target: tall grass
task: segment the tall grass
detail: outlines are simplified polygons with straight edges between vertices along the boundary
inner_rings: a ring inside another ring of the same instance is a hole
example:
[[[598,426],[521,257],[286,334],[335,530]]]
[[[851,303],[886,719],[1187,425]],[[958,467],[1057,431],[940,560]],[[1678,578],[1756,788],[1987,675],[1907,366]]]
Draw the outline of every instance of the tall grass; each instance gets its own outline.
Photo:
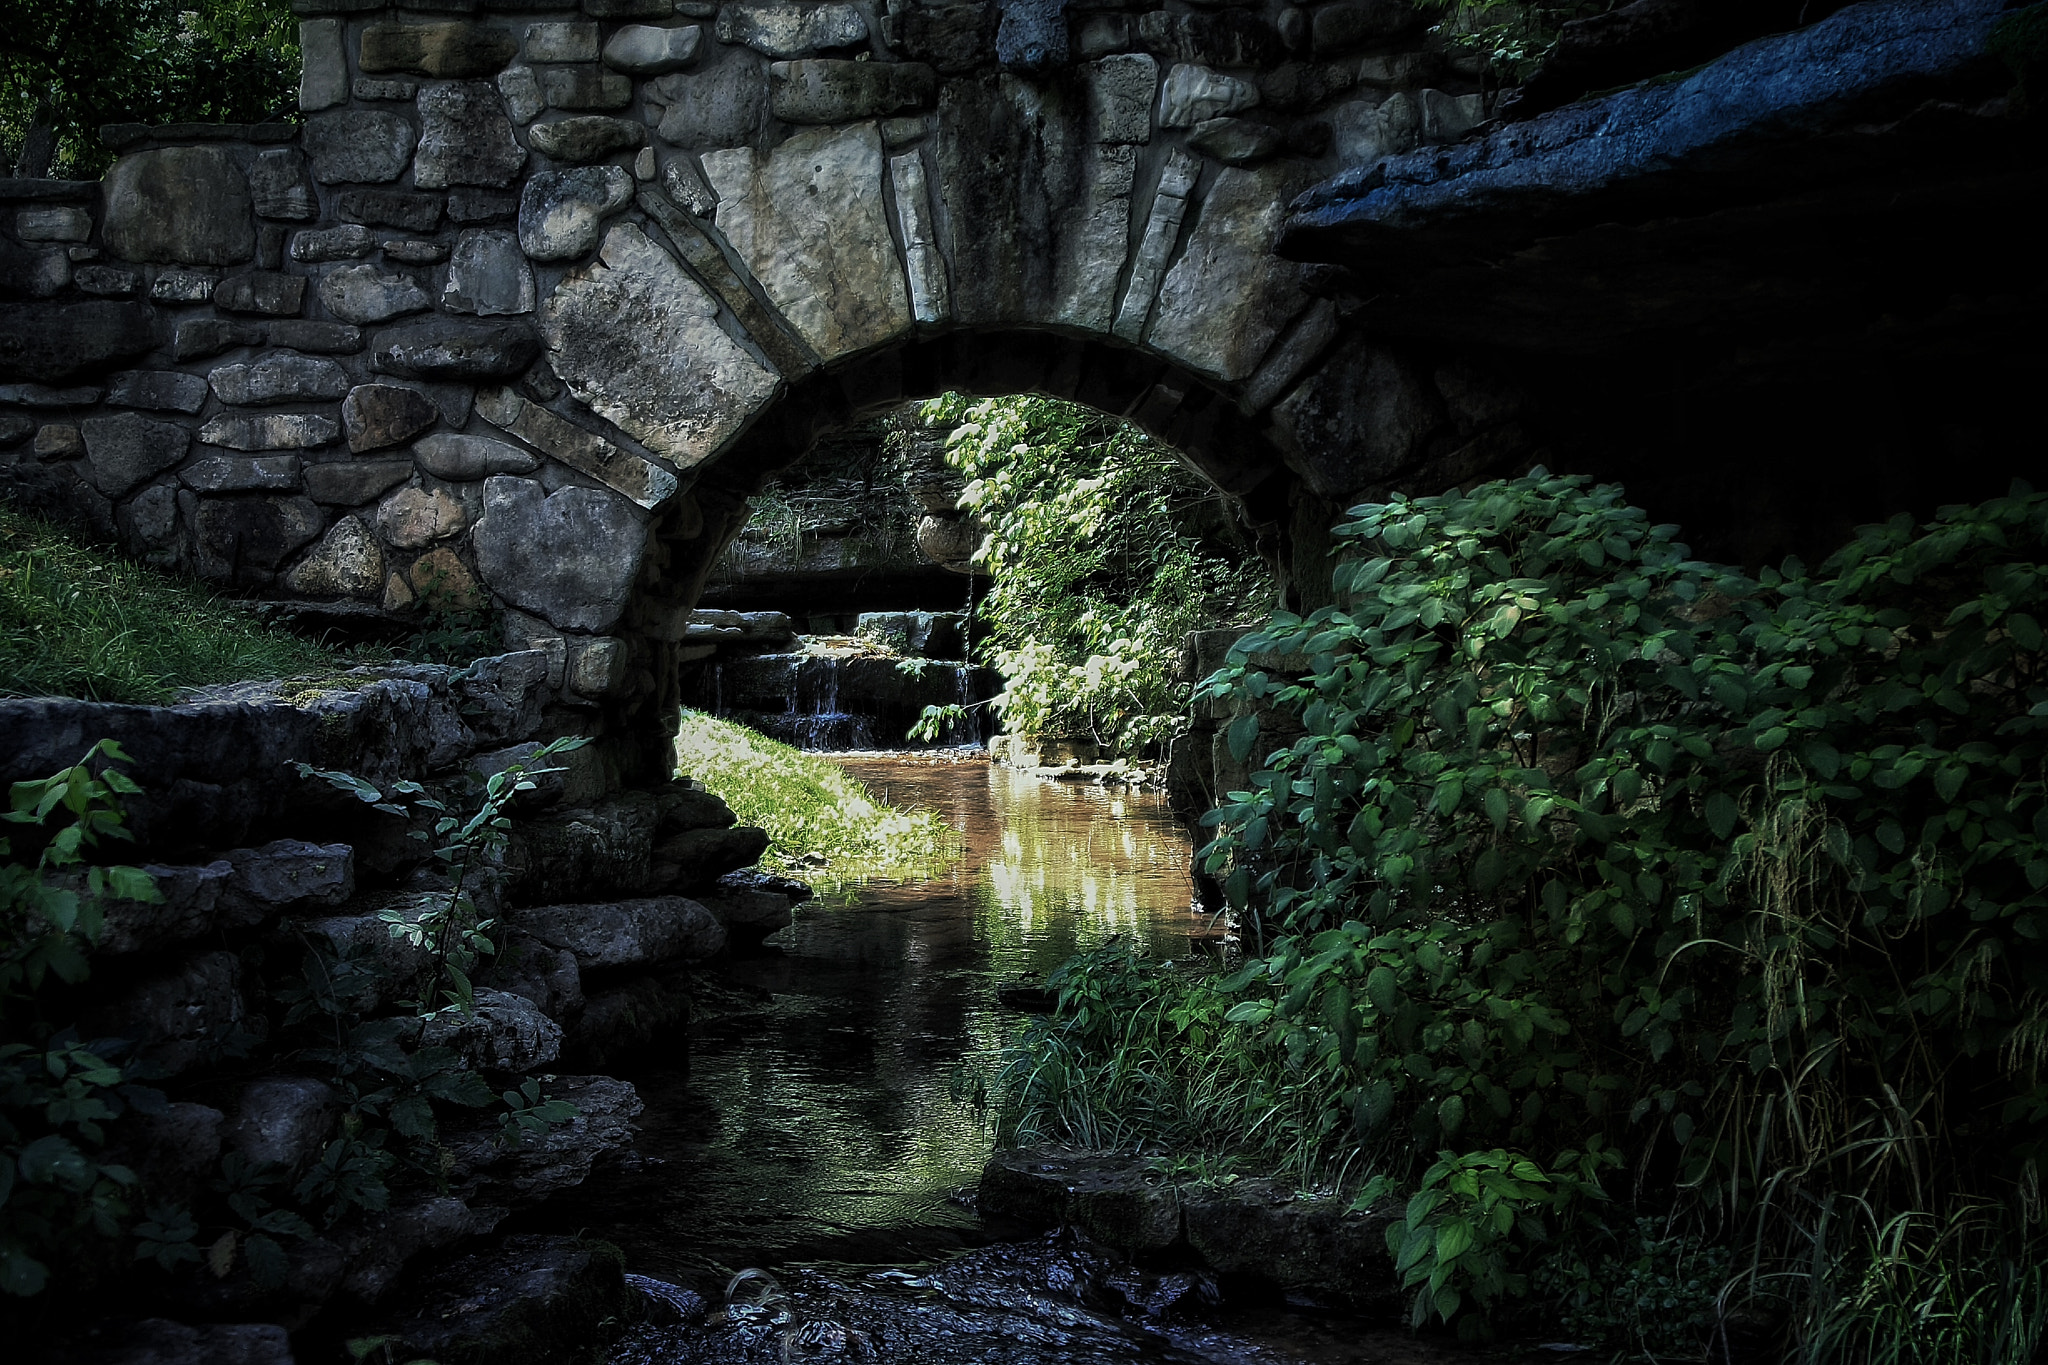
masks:
[[[245,608],[198,585],[79,544],[48,522],[0,505],[0,696],[60,696],[148,704],[171,702],[180,690],[203,685],[331,671],[357,661],[252,618]]]
[[[943,875],[959,857],[959,835],[932,811],[896,808],[878,799],[836,763],[773,740],[733,722],[686,709],[676,739],[677,768],[725,800],[741,821],[767,830],[772,842],[765,861],[817,886],[830,887],[861,880],[915,880]]]

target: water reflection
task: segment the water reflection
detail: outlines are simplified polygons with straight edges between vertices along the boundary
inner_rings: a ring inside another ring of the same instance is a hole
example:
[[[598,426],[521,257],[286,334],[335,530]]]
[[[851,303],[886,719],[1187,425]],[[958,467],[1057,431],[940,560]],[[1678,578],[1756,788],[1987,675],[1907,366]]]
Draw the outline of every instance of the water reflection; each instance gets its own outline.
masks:
[[[1184,955],[1209,922],[1190,908],[1189,844],[1157,795],[1056,783],[953,755],[847,757],[845,767],[891,801],[939,809],[962,834],[965,855],[945,879],[859,888],[850,903],[811,903],[775,941],[780,951],[733,967],[734,985],[757,996],[694,1029],[687,1066],[634,1077],[648,1105],[639,1147],[646,1164],[587,1183],[569,1216],[624,1246],[633,1270],[704,1287],[735,1267],[823,1259],[873,1264],[909,1260],[984,1240],[978,1222],[953,1196],[976,1181],[990,1141],[978,1118],[949,1093],[956,1072],[991,1061],[1018,1017],[996,1004],[998,985],[1042,975],[1072,954],[1118,935],[1159,954]]]

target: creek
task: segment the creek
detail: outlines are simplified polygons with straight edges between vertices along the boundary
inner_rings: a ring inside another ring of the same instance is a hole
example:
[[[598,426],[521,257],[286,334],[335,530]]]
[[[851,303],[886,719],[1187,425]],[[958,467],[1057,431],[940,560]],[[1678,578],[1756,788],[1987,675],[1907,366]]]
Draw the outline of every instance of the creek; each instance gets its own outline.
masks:
[[[952,751],[842,757],[846,768],[892,802],[941,810],[962,834],[963,858],[947,878],[911,884],[870,884],[799,906],[795,923],[705,991],[686,1056],[633,1078],[647,1104],[635,1161],[590,1179],[555,1217],[623,1247],[630,1272],[681,1287],[684,1311],[636,1328],[612,1355],[612,1365],[827,1359],[1044,1365],[1067,1361],[1396,1362],[1438,1358],[1403,1334],[1234,1290],[1228,1301],[1199,1266],[1133,1268],[1090,1246],[981,1222],[971,1196],[992,1141],[973,1109],[953,1096],[961,1074],[987,1068],[1022,1017],[998,1002],[1001,986],[1039,979],[1072,954],[1117,936],[1168,957],[1217,948],[1221,928],[1192,907],[1188,841],[1158,794],[1048,781]],[[745,1266],[763,1270],[719,1313],[728,1278]]]

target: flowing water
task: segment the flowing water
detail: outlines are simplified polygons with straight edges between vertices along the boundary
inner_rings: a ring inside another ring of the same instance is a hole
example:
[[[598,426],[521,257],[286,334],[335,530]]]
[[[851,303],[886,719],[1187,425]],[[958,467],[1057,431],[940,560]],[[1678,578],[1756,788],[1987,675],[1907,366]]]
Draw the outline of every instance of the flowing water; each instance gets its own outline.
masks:
[[[1164,956],[1213,949],[1219,928],[1192,908],[1188,842],[1157,795],[1046,781],[958,754],[847,756],[844,766],[894,803],[940,809],[962,833],[965,855],[950,877],[928,883],[861,886],[849,900],[810,902],[762,955],[735,962],[673,1068],[634,1075],[646,1104],[637,1163],[588,1181],[564,1216],[623,1247],[632,1272],[684,1288],[667,1318],[635,1329],[613,1363],[848,1360],[1046,1364],[1069,1361],[1370,1362],[1433,1359],[1404,1337],[1274,1303],[1218,1307],[1216,1286],[1196,1270],[1128,1267],[1092,1248],[981,1224],[970,1199],[991,1140],[974,1113],[951,1094],[961,1070],[985,1067],[1020,1017],[997,1002],[1000,986],[1039,978],[1071,954],[1118,936]],[[720,1311],[727,1279],[744,1266],[763,1269]]]

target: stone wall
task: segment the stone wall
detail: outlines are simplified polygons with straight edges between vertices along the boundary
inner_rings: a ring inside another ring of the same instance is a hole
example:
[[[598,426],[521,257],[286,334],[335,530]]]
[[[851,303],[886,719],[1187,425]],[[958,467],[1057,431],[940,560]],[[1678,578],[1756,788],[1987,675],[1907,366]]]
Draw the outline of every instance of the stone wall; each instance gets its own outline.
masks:
[[[410,916],[449,887],[430,855],[431,816],[378,810],[293,766],[349,771],[384,786],[409,778],[461,811],[472,807],[480,781],[575,726],[580,700],[564,689],[548,653],[533,651],[482,659],[465,668],[425,665],[358,671],[327,680],[217,688],[176,707],[148,707],[57,699],[0,701],[0,784],[45,776],[75,761],[99,738],[119,740],[142,792],[126,802],[135,847],[117,851],[155,877],[160,903],[110,902],[91,978],[60,1001],[87,1037],[128,1038],[168,1103],[113,1126],[111,1144],[159,1204],[204,1198],[226,1154],[301,1174],[333,1138],[343,1105],[314,1062],[296,1060],[283,1029],[303,956],[318,948],[340,961],[377,961],[407,980],[426,960],[392,933],[384,915]],[[361,1313],[382,1302],[412,1256],[492,1229],[512,1211],[579,1183],[594,1163],[626,1151],[640,1103],[631,1084],[602,1074],[687,1021],[689,969],[788,924],[794,885],[748,870],[768,840],[687,779],[624,792],[596,747],[563,755],[562,769],[513,805],[509,846],[466,881],[498,949],[478,970],[475,1016],[431,1023],[422,1041],[454,1048],[500,1090],[536,1073],[582,1114],[535,1144],[504,1146],[488,1111],[444,1113],[440,1141],[450,1161],[445,1190],[400,1184],[392,1208],[290,1242],[287,1284],[265,1288],[240,1260],[226,1277],[198,1273],[175,1282],[175,1301],[124,1298],[124,1313],[303,1321],[317,1312]],[[393,1000],[361,1002],[366,1021],[400,1010]]]
[[[1355,487],[1435,458],[1464,471],[1483,419],[1459,385],[1358,338],[1270,247],[1290,195],[1349,163],[1462,135],[1485,114],[1473,69],[1437,51],[1408,0],[1259,5],[710,3],[705,0],[449,0],[439,8],[302,0],[301,124],[106,129],[119,158],[101,183],[0,182],[0,452],[12,497],[76,520],[144,558],[257,592],[373,618],[487,600],[507,610],[509,646],[547,649],[575,691],[620,717],[612,760],[634,782],[661,776],[660,719],[677,701],[675,647],[711,562],[744,521],[746,496],[825,432],[896,401],[949,389],[1056,392],[1128,416],[1183,450],[1284,540],[1298,483],[1325,513]],[[1345,411],[1306,379],[1332,365]]]

